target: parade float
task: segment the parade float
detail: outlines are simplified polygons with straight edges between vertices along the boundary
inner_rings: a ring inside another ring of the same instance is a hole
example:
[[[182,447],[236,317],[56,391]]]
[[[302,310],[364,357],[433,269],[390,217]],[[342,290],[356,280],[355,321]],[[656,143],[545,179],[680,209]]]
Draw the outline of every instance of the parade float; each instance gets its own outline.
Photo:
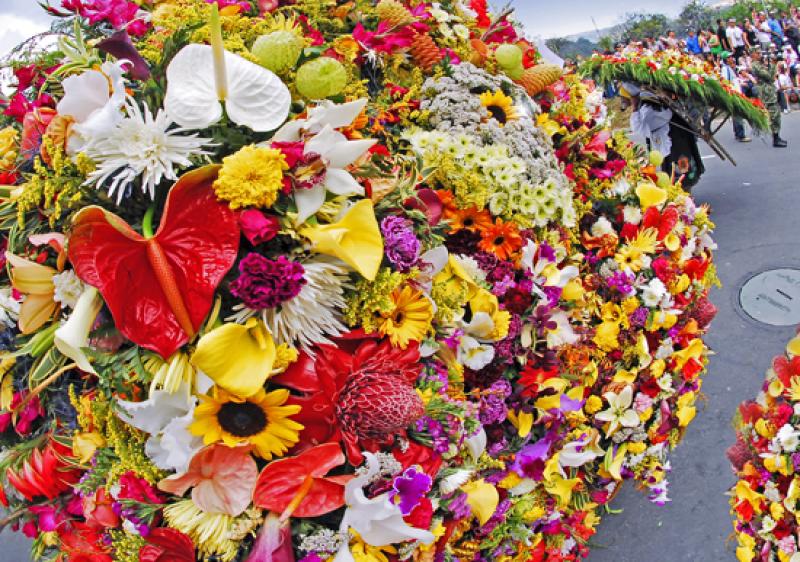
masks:
[[[602,94],[593,84],[543,62],[510,12],[489,13],[484,2],[166,0],[152,2],[64,0],[47,8],[55,19],[56,45],[13,51],[14,89],[3,109],[7,125],[0,133],[1,222],[6,275],[0,294],[0,398],[2,523],[31,537],[34,558],[63,561],[218,561],[577,560],[586,556],[598,522],[623,481],[634,480],[656,504],[668,501],[669,454],[695,416],[708,352],[702,338],[716,311],[706,296],[716,279],[708,208],[696,205],[674,176],[659,171],[661,155],[646,153],[608,125]]]

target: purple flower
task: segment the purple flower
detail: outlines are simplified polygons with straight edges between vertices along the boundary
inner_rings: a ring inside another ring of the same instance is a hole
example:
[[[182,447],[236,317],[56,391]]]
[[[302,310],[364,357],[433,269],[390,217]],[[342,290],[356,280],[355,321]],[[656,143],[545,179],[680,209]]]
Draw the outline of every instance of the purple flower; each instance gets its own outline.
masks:
[[[430,476],[411,467],[404,471],[401,475],[395,478],[393,482],[393,489],[390,493],[390,500],[394,502],[400,509],[402,514],[405,516],[409,515],[419,503],[421,499],[425,497],[431,488],[432,480]]]
[[[644,307],[640,307],[630,315],[630,322],[633,328],[643,328],[646,324],[649,313],[648,309]]]
[[[421,245],[411,228],[409,221],[401,217],[395,216],[388,216],[381,221],[381,229],[384,239],[386,257],[400,272],[407,272],[418,262]]]
[[[511,394],[512,390],[511,386],[506,380],[502,379],[493,383],[486,393],[481,398],[481,410],[479,418],[482,424],[487,425],[503,422],[507,416],[507,407],[504,400]]]
[[[238,298],[249,308],[253,310],[261,310],[275,307],[297,296],[306,282],[303,276],[304,272],[302,265],[280,256],[275,260],[270,260],[257,253],[250,253],[239,264],[240,276],[230,284],[230,291],[232,295]]]
[[[538,441],[523,448],[516,456],[514,463],[510,468],[521,477],[541,481],[544,476],[545,463],[549,456],[549,451],[554,439],[554,434],[550,433]]]
[[[616,290],[624,296],[629,296],[634,295],[635,291],[632,285],[634,277],[624,272],[618,271],[609,276],[606,280],[608,287],[614,290]]]
[[[447,506],[447,508],[453,515],[455,519],[466,519],[472,515],[472,510],[467,501],[468,495],[458,491],[457,494]]]

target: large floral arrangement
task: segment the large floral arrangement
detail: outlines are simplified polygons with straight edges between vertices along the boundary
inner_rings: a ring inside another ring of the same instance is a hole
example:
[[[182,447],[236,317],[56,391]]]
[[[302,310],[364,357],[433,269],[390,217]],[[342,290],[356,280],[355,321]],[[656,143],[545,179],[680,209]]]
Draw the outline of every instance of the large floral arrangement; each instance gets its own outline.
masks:
[[[797,517],[800,512],[800,478],[797,473],[800,461],[800,337],[795,337],[787,346],[785,354],[776,357],[767,373],[763,388],[756,400],[741,403],[735,422],[737,441],[727,452],[738,480],[731,492],[731,509],[738,546],[735,554],[740,562],[763,560],[773,560],[797,562],[800,558]]]
[[[708,214],[624,136],[607,128],[602,97],[593,86],[543,63],[506,11],[492,16],[482,2],[168,0],[155,3],[63,1],[53,12],[63,32],[55,49],[27,54],[15,66],[17,86],[4,111],[11,124],[0,132],[4,201],[0,212],[8,277],[2,289],[0,501],[10,512],[5,521],[34,539],[35,557],[63,561],[326,560],[574,560],[585,555],[601,511],[625,479],[636,478],[657,503],[667,501],[668,454],[694,416],[707,350],[701,338],[714,313],[706,293],[715,280]]]
[[[710,106],[736,118],[747,120],[753,128],[759,131],[765,131],[769,129],[767,114],[760,100],[746,97],[723,78],[713,65],[695,56],[675,50],[666,50],[654,52],[634,48],[621,54],[603,55],[595,54],[582,65],[582,70],[604,84],[616,81],[626,81],[657,89],[670,95],[692,100],[704,108]]]

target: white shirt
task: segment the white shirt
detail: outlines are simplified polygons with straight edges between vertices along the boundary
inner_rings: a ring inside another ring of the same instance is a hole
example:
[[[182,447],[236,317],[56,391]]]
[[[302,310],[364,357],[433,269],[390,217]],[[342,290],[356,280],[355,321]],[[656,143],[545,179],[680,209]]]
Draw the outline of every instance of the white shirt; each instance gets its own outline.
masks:
[[[759,25],[758,30],[758,38],[760,42],[766,44],[771,43],[772,39],[771,30],[767,22],[765,21]]]
[[[732,48],[743,47],[745,44],[743,36],[743,31],[737,26],[726,28],[726,35],[728,42]]]
[[[724,64],[721,68],[721,73],[722,77],[730,82],[733,88],[737,91],[741,93],[741,84],[739,79],[734,70],[728,65]]]
[[[782,73],[778,75],[776,82],[776,87],[780,89],[792,89],[793,85],[791,79],[789,75],[785,73]]]

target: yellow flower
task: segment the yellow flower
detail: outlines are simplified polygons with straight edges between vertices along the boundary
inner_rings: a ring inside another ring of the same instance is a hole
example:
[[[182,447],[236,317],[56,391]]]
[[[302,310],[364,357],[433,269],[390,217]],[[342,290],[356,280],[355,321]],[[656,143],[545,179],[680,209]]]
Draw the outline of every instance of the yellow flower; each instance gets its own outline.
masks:
[[[636,238],[630,242],[630,246],[637,249],[643,253],[647,254],[651,254],[655,252],[658,244],[658,231],[654,228],[648,228],[639,232]]]
[[[542,113],[537,118],[537,125],[548,134],[551,138],[557,134],[565,134],[568,132],[566,128],[550,118],[549,113]]]
[[[18,137],[18,133],[14,128],[10,126],[0,130],[0,170],[9,170],[13,169],[17,156],[17,152],[16,145]]]
[[[764,497],[762,494],[755,492],[747,481],[739,480],[736,485],[734,490],[737,499],[741,501],[743,500],[748,502],[757,514],[762,512],[760,505]]]
[[[195,375],[195,371],[189,361],[188,357],[184,352],[179,351],[174,354],[166,361],[156,354],[152,354],[144,363],[145,370],[149,372],[153,376],[150,388],[151,392],[158,389],[162,389],[170,393],[176,393],[184,383],[188,384],[190,389],[194,381]]]
[[[88,463],[92,458],[97,448],[103,447],[107,444],[105,438],[97,432],[89,432],[85,433],[76,433],[73,438],[72,450],[74,455],[78,458],[80,463]]]
[[[522,411],[518,413],[513,410],[508,410],[507,417],[514,427],[517,428],[519,436],[523,438],[527,437],[530,433],[532,429],[534,418],[533,414],[528,412]]]
[[[636,189],[636,193],[640,201],[642,208],[646,210],[650,207],[663,205],[667,198],[667,191],[657,186],[653,183],[648,181],[639,184]]]
[[[637,272],[641,270],[644,264],[643,262],[644,254],[641,249],[638,248],[631,245],[625,245],[613,257],[623,271],[630,271]]]
[[[597,326],[595,335],[593,339],[594,343],[600,348],[605,351],[613,351],[619,347],[618,337],[620,333],[620,327],[619,323],[611,321],[605,321]]]
[[[23,334],[31,334],[35,332],[51,319],[57,310],[59,305],[54,299],[55,289],[53,278],[58,272],[56,269],[22,258],[6,251],[6,258],[11,266],[11,284],[16,290],[26,295],[20,307],[18,323],[20,330]]]
[[[237,209],[252,206],[268,208],[274,204],[283,186],[283,172],[288,169],[284,154],[276,149],[266,148],[250,145],[244,147],[232,155],[225,157],[217,179],[213,185],[216,195],[221,199],[229,202],[232,209]]]
[[[696,415],[696,409],[693,405],[695,401],[695,395],[692,391],[684,394],[679,398],[677,403],[678,409],[677,415],[680,427],[687,427],[688,425]]]
[[[597,412],[602,408],[603,404],[602,399],[595,395],[591,395],[586,401],[584,408],[585,412],[589,414],[593,414]]]
[[[510,312],[500,309],[499,302],[495,295],[484,289],[479,289],[476,295],[471,299],[469,304],[473,315],[482,312],[487,314],[491,319],[494,326],[493,332],[487,336],[496,342],[507,337],[510,326]]]
[[[478,519],[482,526],[489,520],[496,510],[499,503],[499,494],[495,486],[486,482],[482,479],[464,485],[461,489],[467,494],[467,503],[470,507],[473,513]]]
[[[271,374],[276,357],[276,347],[271,334],[262,321],[250,318],[245,325],[233,324],[226,324],[209,332],[200,339],[195,352],[192,357],[192,363],[206,374],[221,388],[229,392],[242,397],[252,396],[263,389],[264,384]]]
[[[267,460],[284,455],[299,439],[299,431],[303,429],[302,425],[290,419],[292,415],[297,414],[302,408],[298,405],[283,405],[289,397],[289,391],[284,389],[275,390],[268,393],[262,389],[253,396],[245,399],[228,393],[215,386],[210,396],[200,396],[201,404],[195,409],[194,416],[195,420],[189,427],[190,432],[201,437],[206,445],[221,441],[228,446],[248,443],[254,446],[255,454]]]
[[[397,550],[392,545],[380,546],[375,546],[367,544],[352,528],[349,532],[354,536],[350,543],[350,550],[355,562],[389,562],[389,558],[385,555],[388,553],[393,555],[397,554]]]
[[[508,121],[512,121],[518,119],[518,115],[514,105],[513,99],[505,94],[500,90],[493,92],[486,92],[480,95],[480,99],[482,106],[487,109],[491,117],[495,119],[501,126],[506,124]]]
[[[480,289],[476,283],[463,267],[459,261],[451,254],[444,269],[435,276],[433,280],[434,284],[436,285],[449,295],[460,295],[465,294],[466,302],[475,297]]]
[[[185,499],[169,505],[163,511],[165,519],[169,526],[189,536],[201,554],[210,557],[215,556],[224,562],[229,562],[236,558],[239,548],[238,542],[229,539],[229,532],[235,522],[235,518],[227,514],[203,512],[191,499]]]
[[[634,443],[629,443],[628,452],[633,455],[637,455],[643,453],[647,448],[646,444],[638,441]]]
[[[384,316],[384,320],[380,325],[379,330],[382,336],[388,335],[393,346],[406,349],[410,341],[421,341],[429,329],[433,318],[433,308],[429,299],[420,291],[407,285],[393,291],[391,297],[394,303],[394,308],[389,314]]]
[[[566,479],[558,474],[554,474],[550,480],[544,483],[544,488],[552,495],[557,497],[560,506],[564,507],[568,506],[571,500],[573,491],[581,482],[581,478]]]
[[[755,550],[755,544],[756,546],[755,538],[745,533],[740,533],[737,535],[739,546],[736,550],[737,562],[752,562],[756,555]]]

